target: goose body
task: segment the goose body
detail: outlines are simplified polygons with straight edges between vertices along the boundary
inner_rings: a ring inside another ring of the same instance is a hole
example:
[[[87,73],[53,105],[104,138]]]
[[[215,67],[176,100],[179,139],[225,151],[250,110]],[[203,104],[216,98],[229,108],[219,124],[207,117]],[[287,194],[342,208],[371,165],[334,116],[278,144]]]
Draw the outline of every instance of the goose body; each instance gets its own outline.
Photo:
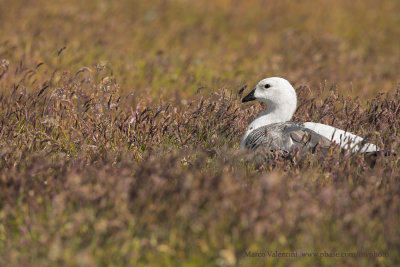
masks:
[[[363,153],[376,152],[380,150],[376,145],[370,143],[366,143],[363,138],[352,133],[327,125],[314,122],[291,122],[292,117],[296,109],[297,101],[297,97],[294,89],[288,81],[282,78],[274,77],[261,80],[253,90],[248,95],[243,98],[242,102],[246,102],[254,100],[265,102],[268,105],[266,111],[261,114],[248,126],[247,130],[242,139],[241,144],[242,149],[253,150],[261,146],[267,146],[272,150],[280,150],[290,153],[297,150],[305,150],[313,152],[318,148],[327,151],[331,145],[338,145],[352,153]]]

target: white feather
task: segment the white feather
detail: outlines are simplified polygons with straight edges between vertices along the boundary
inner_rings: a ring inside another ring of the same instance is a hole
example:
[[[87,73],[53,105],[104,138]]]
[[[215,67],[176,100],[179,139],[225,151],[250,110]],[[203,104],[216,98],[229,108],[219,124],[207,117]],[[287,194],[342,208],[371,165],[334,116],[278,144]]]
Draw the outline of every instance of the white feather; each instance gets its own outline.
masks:
[[[380,151],[375,144],[365,143],[360,149],[360,145],[363,141],[363,138],[354,134],[328,125],[312,122],[305,122],[304,127],[314,131],[319,134],[336,143],[345,149],[348,149],[353,152],[358,152],[362,153],[369,152]]]

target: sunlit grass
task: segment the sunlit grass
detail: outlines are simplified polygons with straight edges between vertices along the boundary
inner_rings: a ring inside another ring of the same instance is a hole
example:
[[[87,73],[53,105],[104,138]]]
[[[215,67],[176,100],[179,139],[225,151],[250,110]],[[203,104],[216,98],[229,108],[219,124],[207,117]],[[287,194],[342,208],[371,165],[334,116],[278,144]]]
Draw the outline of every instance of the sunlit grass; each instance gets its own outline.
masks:
[[[241,104],[239,90],[247,85],[246,93],[259,79],[269,76],[279,76],[289,79],[295,86],[300,104],[293,118],[298,121],[316,121],[347,129],[368,139],[386,150],[399,150],[400,92],[397,84],[400,55],[397,36],[400,32],[397,1],[257,1],[237,1],[219,0],[207,3],[195,1],[0,1],[0,169],[0,265],[5,266],[103,265],[130,266],[209,266],[270,266],[349,265],[392,266],[398,264],[400,239],[399,156],[378,157],[374,168],[360,155],[346,155],[335,150],[323,159],[319,154],[289,159],[273,158],[266,162],[263,151],[248,154],[239,152],[239,141],[248,124],[264,106]],[[257,258],[245,257],[245,251],[308,252],[385,252],[388,257],[337,257]]]

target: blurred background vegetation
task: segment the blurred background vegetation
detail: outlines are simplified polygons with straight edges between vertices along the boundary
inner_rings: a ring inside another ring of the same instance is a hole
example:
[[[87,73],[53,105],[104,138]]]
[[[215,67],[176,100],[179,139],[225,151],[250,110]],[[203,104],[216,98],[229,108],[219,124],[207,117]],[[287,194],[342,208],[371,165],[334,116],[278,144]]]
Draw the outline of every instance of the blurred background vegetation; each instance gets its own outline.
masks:
[[[89,67],[105,61],[124,91],[136,90],[140,93],[167,96],[175,93],[181,96],[191,96],[199,87],[214,88],[237,86],[247,82],[251,87],[262,78],[273,76],[285,77],[296,85],[305,84],[318,87],[326,80],[330,83],[339,83],[347,92],[351,89],[354,94],[370,95],[377,91],[392,91],[399,81],[397,75],[400,68],[400,51],[399,47],[400,29],[400,2],[391,0],[373,1],[320,0],[312,1],[275,1],[253,0],[246,1],[220,0],[207,2],[186,0],[118,1],[2,1],[0,10],[1,36],[0,56],[15,65],[22,61],[30,67],[42,62],[51,67],[67,67],[73,71],[85,66]],[[54,56],[63,46],[67,47],[61,59]]]
[[[247,85],[247,91],[264,77],[281,76],[292,82],[299,96],[299,107],[294,117],[297,121],[316,121],[333,125],[364,136],[381,147],[400,151],[400,78],[400,1],[386,0],[241,1],[235,0],[195,1],[190,0],[114,1],[58,0],[0,0],[0,266],[7,266],[309,266],[394,266],[400,262],[400,162],[398,156],[379,157],[374,169],[359,155],[347,156],[336,151],[321,161],[316,155],[290,160],[276,159],[266,164],[263,155],[241,155],[237,146],[248,124],[264,106],[241,104],[239,90]],[[313,252],[384,252],[388,257],[345,257],[253,258],[243,256],[245,251]]]

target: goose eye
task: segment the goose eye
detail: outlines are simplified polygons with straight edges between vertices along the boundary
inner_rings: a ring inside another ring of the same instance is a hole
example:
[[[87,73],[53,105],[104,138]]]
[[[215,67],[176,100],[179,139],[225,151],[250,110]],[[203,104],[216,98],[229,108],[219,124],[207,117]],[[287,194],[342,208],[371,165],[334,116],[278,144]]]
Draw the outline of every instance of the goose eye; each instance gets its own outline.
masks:
[[[271,87],[270,86],[269,84],[265,84],[267,85],[263,85],[265,86],[263,87],[267,89]]]

